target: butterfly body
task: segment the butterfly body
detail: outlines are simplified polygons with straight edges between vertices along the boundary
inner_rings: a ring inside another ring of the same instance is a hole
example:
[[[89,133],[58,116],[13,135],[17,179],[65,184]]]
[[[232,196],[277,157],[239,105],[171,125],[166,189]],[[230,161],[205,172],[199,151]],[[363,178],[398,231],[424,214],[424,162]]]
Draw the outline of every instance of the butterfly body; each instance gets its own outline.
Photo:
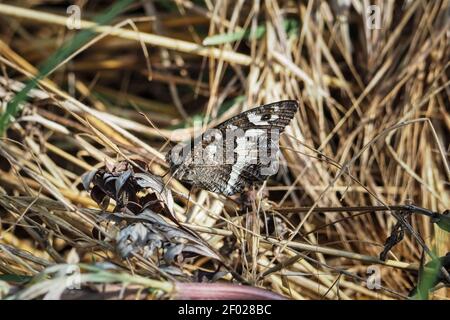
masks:
[[[278,167],[279,135],[289,123],[294,116],[298,108],[298,103],[293,100],[286,100],[265,105],[249,110],[227,120],[187,143],[172,148],[166,155],[170,168],[173,177],[197,187],[228,196],[241,192],[248,186],[260,184],[277,171]]]

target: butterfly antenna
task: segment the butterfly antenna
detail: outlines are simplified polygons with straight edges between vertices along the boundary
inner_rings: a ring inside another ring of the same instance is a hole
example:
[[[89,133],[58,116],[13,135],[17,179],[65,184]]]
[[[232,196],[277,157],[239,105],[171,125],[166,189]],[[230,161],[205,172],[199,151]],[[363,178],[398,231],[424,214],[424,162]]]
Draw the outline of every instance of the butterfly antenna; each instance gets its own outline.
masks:
[[[159,133],[161,137],[163,137],[166,142],[166,144],[172,144],[172,143],[157,127],[147,116],[147,115],[142,112],[139,112],[139,114],[143,116],[152,127]]]
[[[180,168],[179,166],[171,175],[167,182],[164,184],[164,188],[168,187],[167,186],[174,177],[177,172]],[[163,177],[168,173],[170,172],[170,168],[164,175]]]

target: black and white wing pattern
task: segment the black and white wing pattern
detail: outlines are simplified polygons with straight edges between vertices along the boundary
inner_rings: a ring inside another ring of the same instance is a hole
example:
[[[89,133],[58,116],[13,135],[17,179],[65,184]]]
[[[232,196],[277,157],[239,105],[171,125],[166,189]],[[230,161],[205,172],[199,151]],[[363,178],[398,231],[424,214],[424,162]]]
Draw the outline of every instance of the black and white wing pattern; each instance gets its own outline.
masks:
[[[172,148],[167,155],[173,177],[192,184],[197,187],[225,195],[232,195],[243,191],[246,187],[260,184],[270,176],[276,173],[278,169],[279,136],[295,115],[298,108],[297,100],[284,100],[255,108],[242,113],[218,125],[214,128],[180,148]]]

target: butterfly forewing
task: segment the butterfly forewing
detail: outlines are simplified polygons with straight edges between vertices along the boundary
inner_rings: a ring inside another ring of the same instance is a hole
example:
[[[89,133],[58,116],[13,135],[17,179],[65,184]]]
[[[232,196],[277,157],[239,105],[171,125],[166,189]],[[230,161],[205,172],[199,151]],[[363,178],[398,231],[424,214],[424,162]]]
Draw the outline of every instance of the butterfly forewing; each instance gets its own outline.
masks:
[[[294,100],[286,100],[261,106],[244,112],[218,125],[216,128],[223,129],[228,127],[231,125],[245,130],[250,129],[278,129],[281,133],[290,122],[294,116],[298,108],[298,103]]]

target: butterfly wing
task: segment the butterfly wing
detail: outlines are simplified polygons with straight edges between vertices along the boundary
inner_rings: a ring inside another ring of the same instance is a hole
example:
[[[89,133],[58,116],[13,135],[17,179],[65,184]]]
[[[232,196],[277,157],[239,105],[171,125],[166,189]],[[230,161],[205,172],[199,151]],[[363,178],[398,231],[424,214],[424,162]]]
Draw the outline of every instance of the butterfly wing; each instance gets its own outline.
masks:
[[[200,164],[193,162],[188,163],[175,174],[176,178],[189,182],[196,186],[207,190],[226,195],[231,195],[243,191],[244,187],[260,184],[276,171],[278,164],[276,157],[279,147],[279,135],[293,118],[298,108],[298,102],[291,100],[286,100],[265,105],[252,109],[235,116],[213,128],[220,131],[223,141],[214,141],[214,144],[223,146],[224,150],[231,150],[231,153],[223,154],[223,161],[217,162],[210,160]],[[268,150],[272,163],[263,163],[261,153]],[[213,143],[203,143],[203,148],[213,147]]]
[[[279,147],[279,135],[291,121],[298,109],[298,102],[290,99],[261,106],[242,113],[218,125],[217,128],[221,130],[226,137],[227,135],[226,131],[235,130],[244,130],[244,138],[235,138],[234,141],[227,140],[228,147],[232,147],[230,143],[234,143],[235,158],[233,162],[222,166],[221,170],[229,171],[229,178],[226,185],[221,186],[222,194],[231,195],[242,191],[245,187],[262,183],[271,175],[278,171],[278,155],[273,153],[278,153]],[[271,163],[263,162],[263,158],[260,153],[265,150],[269,150],[266,155],[266,161],[270,159]],[[242,141],[247,142],[241,146]],[[270,152],[270,158],[267,157]]]

